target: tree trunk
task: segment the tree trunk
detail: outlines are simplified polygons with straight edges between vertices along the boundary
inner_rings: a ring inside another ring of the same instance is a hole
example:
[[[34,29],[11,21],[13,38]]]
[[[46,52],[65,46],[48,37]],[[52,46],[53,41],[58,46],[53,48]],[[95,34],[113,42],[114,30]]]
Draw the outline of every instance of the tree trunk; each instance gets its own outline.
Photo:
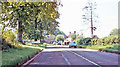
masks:
[[[37,29],[37,18],[35,21],[35,30],[38,30]],[[35,41],[37,41],[37,34],[36,33],[38,32],[35,31]]]
[[[44,31],[40,30],[40,43],[43,38],[43,32]]]
[[[19,42],[22,42],[22,32],[23,34],[22,27],[22,23],[20,22],[18,22],[18,36],[17,37]]]

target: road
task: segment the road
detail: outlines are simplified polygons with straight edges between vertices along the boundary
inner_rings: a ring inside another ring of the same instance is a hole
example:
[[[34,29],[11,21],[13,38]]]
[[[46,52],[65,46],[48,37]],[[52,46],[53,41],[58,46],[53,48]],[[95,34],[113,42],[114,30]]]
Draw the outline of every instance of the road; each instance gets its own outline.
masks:
[[[29,64],[28,66],[36,65],[40,66],[38,65],[65,65],[72,66],[70,65],[76,66],[74,65],[81,67],[79,66],[84,67],[84,66],[89,67],[87,66],[91,67],[89,66],[94,67],[92,66],[99,67],[118,67],[118,62],[119,64],[118,59],[119,59],[118,57],[119,55],[111,53],[101,52],[100,52],[96,50],[89,49],[77,48],[68,48],[68,46],[49,46],[44,50],[30,63]]]

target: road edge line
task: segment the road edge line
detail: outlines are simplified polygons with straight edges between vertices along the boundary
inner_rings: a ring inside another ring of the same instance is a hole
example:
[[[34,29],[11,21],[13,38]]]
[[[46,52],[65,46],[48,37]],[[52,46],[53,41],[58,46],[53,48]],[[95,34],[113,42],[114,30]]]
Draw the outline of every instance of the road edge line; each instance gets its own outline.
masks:
[[[101,66],[94,62],[82,56],[75,52],[71,52],[76,55],[89,62],[99,67],[101,67]]]

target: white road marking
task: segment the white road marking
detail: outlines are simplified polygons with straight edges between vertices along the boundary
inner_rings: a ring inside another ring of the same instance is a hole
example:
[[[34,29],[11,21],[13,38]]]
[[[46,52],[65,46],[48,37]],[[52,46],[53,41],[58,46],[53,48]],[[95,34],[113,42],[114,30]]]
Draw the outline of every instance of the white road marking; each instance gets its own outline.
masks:
[[[78,54],[74,52],[71,52],[74,54],[78,56],[91,63],[98,66],[98,67],[102,67],[101,66],[94,62]]]
[[[72,65],[71,64],[68,60],[64,55],[62,52],[62,57],[64,58],[68,65]]]

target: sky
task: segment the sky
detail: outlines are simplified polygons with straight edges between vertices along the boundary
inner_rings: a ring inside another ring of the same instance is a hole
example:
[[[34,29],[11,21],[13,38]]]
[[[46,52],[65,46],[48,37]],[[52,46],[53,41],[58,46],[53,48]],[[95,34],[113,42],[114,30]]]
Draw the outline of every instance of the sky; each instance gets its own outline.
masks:
[[[96,35],[100,38],[104,37],[109,35],[112,30],[112,29],[117,28],[118,28],[118,3],[120,0],[92,0],[94,1],[90,0],[61,0],[61,2],[63,5],[63,7],[59,7],[60,19],[57,20],[60,22],[59,27],[60,25],[59,29],[62,31],[67,35],[68,35],[70,31],[71,32],[73,33],[75,31],[80,34],[81,34],[82,32],[85,37],[90,37],[91,33],[90,24],[90,22],[83,22],[82,16],[84,13],[83,9],[87,4],[88,1],[92,1],[94,3],[95,1],[97,5],[96,8],[98,9],[94,10],[94,13],[98,16],[97,21],[98,22],[93,22],[93,24],[96,28],[97,27],[96,31],[94,31],[94,35]]]

